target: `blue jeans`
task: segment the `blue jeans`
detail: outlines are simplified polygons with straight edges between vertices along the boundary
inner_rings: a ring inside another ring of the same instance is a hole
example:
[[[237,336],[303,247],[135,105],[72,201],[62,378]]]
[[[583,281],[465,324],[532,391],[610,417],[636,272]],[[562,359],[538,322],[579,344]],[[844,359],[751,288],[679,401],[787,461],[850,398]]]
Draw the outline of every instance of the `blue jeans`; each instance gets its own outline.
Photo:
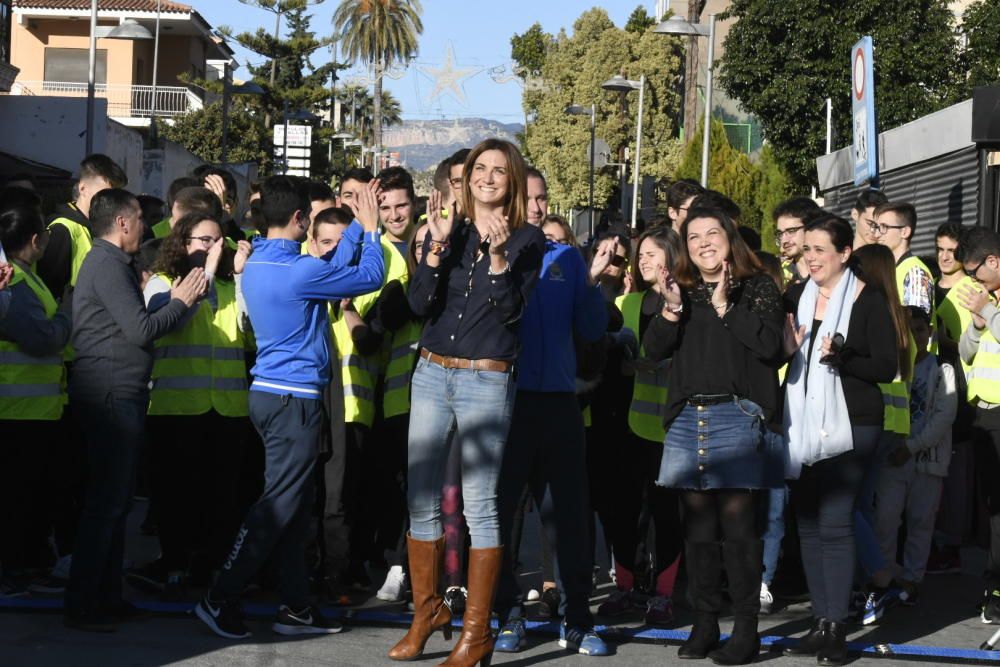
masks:
[[[762,515],[766,517],[767,521],[762,539],[764,543],[763,552],[763,581],[769,586],[773,581],[780,554],[781,546],[785,532],[784,515],[788,492],[786,487],[763,490],[761,494],[762,505],[764,505]]]
[[[413,374],[408,449],[408,502],[411,536],[416,540],[431,541],[442,538],[441,501],[449,445],[461,448],[463,510],[474,549],[501,547],[497,499],[497,484],[505,444],[510,427],[516,384],[510,373],[462,369],[448,369],[420,358]]]

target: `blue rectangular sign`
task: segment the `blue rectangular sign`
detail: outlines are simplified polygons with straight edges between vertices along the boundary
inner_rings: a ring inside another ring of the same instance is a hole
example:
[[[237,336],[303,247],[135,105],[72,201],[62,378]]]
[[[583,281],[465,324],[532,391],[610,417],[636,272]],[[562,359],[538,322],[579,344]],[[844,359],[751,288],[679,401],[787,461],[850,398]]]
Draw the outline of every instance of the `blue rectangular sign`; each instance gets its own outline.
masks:
[[[852,86],[851,92],[852,108],[854,184],[863,185],[875,179],[878,175],[877,140],[874,95],[873,60],[873,42],[871,36],[864,36],[851,48]]]

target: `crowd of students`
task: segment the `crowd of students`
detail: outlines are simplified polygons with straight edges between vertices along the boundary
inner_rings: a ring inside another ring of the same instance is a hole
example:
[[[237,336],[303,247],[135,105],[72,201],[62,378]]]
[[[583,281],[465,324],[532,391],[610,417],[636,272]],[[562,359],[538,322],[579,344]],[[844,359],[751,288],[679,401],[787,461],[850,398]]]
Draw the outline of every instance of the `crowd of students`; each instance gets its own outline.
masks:
[[[937,229],[934,270],[909,250],[918,224],[914,206],[865,190],[847,221],[798,196],[773,211],[779,256],[768,254],[727,196],[681,180],[666,191],[666,215],[647,222],[638,237],[626,225],[605,223],[582,247],[567,220],[548,212],[546,180],[507,141],[487,140],[440,163],[429,198],[418,198],[406,169],[349,170],[337,187],[279,175],[256,184],[243,203],[227,170],[205,166],[171,184],[166,202],[129,194],[123,171],[103,154],[85,158],[72,201],[47,218],[30,182],[17,179],[0,192],[0,457],[10,474],[0,493],[0,597],[64,592],[67,626],[104,632],[146,613],[122,598],[125,522],[138,481],[151,502],[142,530],[159,538],[160,558],[127,569],[124,579],[173,601],[207,588],[195,613],[221,637],[247,637],[238,597],[253,583],[277,589],[281,607],[272,629],[283,634],[336,633],[342,626],[321,613],[317,601],[340,606],[375,588],[370,572],[388,572],[375,595],[388,602],[412,601],[412,626],[388,654],[394,660],[416,660],[434,631],[450,639],[453,617],[463,616],[462,632],[446,665],[489,664],[491,653],[523,650],[528,602],[560,622],[560,645],[590,656],[613,652],[595,630],[591,603],[600,553],[611,555],[614,590],[596,611],[609,620],[641,612],[649,625],[671,627],[678,574],[682,574],[695,623],[678,656],[745,665],[759,654],[758,616],[771,610],[776,571],[802,572],[812,604],[812,629],[785,653],[842,665],[850,622],[875,623],[896,604],[917,605],[924,575],[959,571],[959,547],[988,522],[990,539],[982,622],[1000,623],[1000,316],[1000,237],[992,230],[943,224]],[[541,516],[542,579],[526,593],[518,585],[522,526],[531,506]],[[727,596],[735,623],[723,643],[718,621]]]

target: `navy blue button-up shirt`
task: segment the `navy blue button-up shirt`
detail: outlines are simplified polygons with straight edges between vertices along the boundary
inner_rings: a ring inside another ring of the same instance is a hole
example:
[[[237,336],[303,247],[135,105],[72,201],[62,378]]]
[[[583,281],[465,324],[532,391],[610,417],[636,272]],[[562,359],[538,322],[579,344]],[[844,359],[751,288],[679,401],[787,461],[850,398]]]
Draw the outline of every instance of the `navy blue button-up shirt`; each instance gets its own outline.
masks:
[[[518,349],[518,323],[538,278],[545,249],[545,237],[538,228],[526,224],[511,234],[505,249],[509,269],[500,275],[489,275],[490,261],[487,244],[483,244],[474,223],[456,224],[451,233],[449,248],[442,254],[440,266],[434,269],[426,264],[431,235],[425,237],[424,258],[410,282],[408,297],[413,312],[427,321],[421,339],[421,346],[438,355],[472,359],[494,359],[512,362],[516,360]]]

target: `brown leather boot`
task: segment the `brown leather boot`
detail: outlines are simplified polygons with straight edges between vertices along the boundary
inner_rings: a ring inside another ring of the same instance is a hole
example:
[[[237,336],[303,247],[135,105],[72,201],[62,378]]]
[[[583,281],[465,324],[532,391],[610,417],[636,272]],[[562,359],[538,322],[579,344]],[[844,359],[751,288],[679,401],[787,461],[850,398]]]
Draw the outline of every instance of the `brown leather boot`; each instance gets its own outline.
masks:
[[[468,568],[468,594],[463,622],[462,634],[448,658],[442,665],[448,667],[472,667],[478,663],[483,667],[489,667],[493,652],[494,642],[490,622],[493,603],[497,587],[499,571],[502,562],[503,546],[494,548],[478,549],[470,549]]]
[[[450,640],[452,635],[451,612],[445,604],[440,589],[445,540],[443,536],[435,541],[424,541],[413,539],[408,533],[407,538],[410,581],[414,606],[414,615],[408,632],[390,651],[388,655],[393,660],[405,661],[417,659],[422,655],[426,643],[431,634],[440,629],[446,640]]]

